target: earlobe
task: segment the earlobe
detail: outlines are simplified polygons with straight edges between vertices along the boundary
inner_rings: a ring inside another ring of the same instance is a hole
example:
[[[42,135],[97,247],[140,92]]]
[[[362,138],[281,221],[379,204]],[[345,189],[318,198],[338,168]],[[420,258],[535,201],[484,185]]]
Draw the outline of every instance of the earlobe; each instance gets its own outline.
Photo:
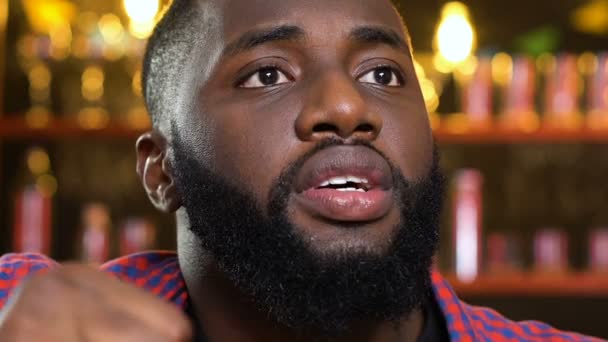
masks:
[[[152,204],[161,211],[169,213],[174,212],[181,207],[181,198],[176,188],[173,178],[173,174],[167,152],[167,145],[166,140],[160,132],[155,131],[151,131],[141,135],[136,143],[137,165],[137,172],[144,188]]]

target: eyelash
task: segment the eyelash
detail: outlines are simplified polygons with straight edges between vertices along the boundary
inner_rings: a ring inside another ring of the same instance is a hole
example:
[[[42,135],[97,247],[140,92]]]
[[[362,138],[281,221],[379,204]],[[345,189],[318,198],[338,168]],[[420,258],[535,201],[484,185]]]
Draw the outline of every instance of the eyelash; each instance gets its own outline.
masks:
[[[404,74],[401,70],[401,69],[388,64],[379,64],[371,68],[367,69],[363,72],[360,73],[356,78],[357,80],[361,78],[367,74],[374,71],[374,70],[384,68],[388,68],[394,74],[401,86],[405,85],[405,78]]]
[[[288,79],[293,80],[293,77],[280,66],[279,63],[267,63],[255,68],[252,72],[247,73],[246,75],[239,78],[235,83],[235,87],[240,87],[249,79],[257,73],[265,69],[276,69],[285,75]],[[387,68],[391,70],[394,74],[401,86],[405,85],[405,79],[404,75],[400,69],[390,65],[386,64],[379,64],[372,68],[368,69],[358,75],[355,79],[358,80],[365,75],[377,69],[383,68]]]
[[[269,63],[258,66],[251,72],[249,72],[236,80],[235,85],[236,87],[240,87],[249,79],[257,73],[265,69],[276,69],[285,75],[288,79],[292,80],[293,78],[290,73],[286,72],[279,64],[280,63]]]

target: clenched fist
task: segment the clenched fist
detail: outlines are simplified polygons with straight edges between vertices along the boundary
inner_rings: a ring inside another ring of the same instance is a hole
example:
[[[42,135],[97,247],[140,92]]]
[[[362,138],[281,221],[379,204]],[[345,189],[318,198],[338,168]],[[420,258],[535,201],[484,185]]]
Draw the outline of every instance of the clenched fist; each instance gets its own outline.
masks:
[[[189,320],[177,307],[137,288],[130,286],[86,266],[76,265],[60,267],[45,274],[32,276],[14,294],[12,300],[0,313],[0,341],[21,342],[43,341],[48,342],[75,342],[86,341],[91,342],[154,341],[190,341],[192,332]]]

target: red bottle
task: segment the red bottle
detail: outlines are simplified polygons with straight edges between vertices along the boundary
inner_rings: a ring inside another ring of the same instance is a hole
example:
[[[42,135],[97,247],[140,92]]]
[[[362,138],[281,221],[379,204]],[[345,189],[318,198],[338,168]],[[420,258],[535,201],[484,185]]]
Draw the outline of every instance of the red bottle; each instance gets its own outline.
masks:
[[[594,72],[589,79],[589,89],[587,101],[588,101],[588,110],[589,112],[587,126],[592,129],[608,129],[608,53],[603,53],[598,56],[597,61],[597,66]]]
[[[513,59],[511,78],[505,90],[505,95],[504,106],[501,123],[505,128],[526,131],[535,131],[539,126],[539,119],[535,109],[535,102],[534,102],[536,82],[536,71],[534,62],[530,57],[522,56],[518,56]]]
[[[482,192],[483,176],[479,171],[470,169],[461,171],[457,174],[455,182],[455,190],[453,196],[453,217],[454,221],[453,228],[453,244],[455,252],[455,272],[459,280],[467,282],[473,280],[479,275],[481,259],[482,209]]]
[[[491,59],[487,57],[480,57],[475,71],[471,78],[464,87],[462,100],[463,104],[463,111],[467,116],[470,127],[475,128],[486,128],[491,125],[493,100],[492,97],[492,66]]]
[[[555,128],[566,129],[574,129],[579,128],[581,121],[581,113],[579,105],[579,91],[580,85],[577,64],[577,58],[571,54],[564,54],[557,57],[555,69],[547,77],[547,82],[545,92],[545,125]]]
[[[534,252],[535,268],[537,272],[544,273],[550,273],[554,274],[559,273],[563,273],[568,271],[568,238],[566,234],[563,230],[555,229],[542,229],[536,233],[534,241]]]
[[[154,247],[156,239],[156,228],[152,223],[146,220],[138,218],[133,218],[126,221],[121,228],[120,237],[120,255],[127,255],[143,251],[148,250]]]
[[[96,203],[86,205],[82,213],[82,222],[83,226],[82,233],[82,243],[81,258],[83,262],[98,264],[105,262],[109,259],[110,245],[109,236],[111,223],[109,211],[105,205]]]
[[[32,148],[26,152],[26,167],[22,170],[23,180],[15,193],[14,207],[13,251],[19,253],[39,253],[48,255],[51,251],[52,223],[52,209],[53,197],[57,186],[55,178],[51,174],[49,157],[46,151],[40,148]]]
[[[592,231],[589,237],[589,264],[591,272],[604,273],[608,273],[608,228],[599,228]]]

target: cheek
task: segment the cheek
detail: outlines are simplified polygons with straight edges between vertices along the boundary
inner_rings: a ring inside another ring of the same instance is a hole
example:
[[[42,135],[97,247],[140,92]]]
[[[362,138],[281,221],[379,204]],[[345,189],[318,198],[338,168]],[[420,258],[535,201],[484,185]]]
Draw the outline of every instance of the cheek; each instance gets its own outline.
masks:
[[[215,150],[215,157],[212,161],[216,171],[231,181],[236,185],[252,192],[261,205],[265,206],[268,201],[267,197],[271,187],[282,171],[292,160],[297,154],[298,142],[294,129],[294,121],[297,115],[295,110],[291,113],[284,110],[289,107],[283,103],[279,108],[269,105],[256,105],[244,106],[232,105],[228,106],[222,111],[222,115],[216,117],[218,128],[212,143]]]
[[[388,105],[384,105],[385,111],[383,128],[378,141],[378,148],[382,151],[399,167],[406,178],[412,180],[422,178],[427,174],[432,162],[433,148],[433,139],[428,118],[428,114],[422,100],[417,98],[416,94],[409,94],[399,99],[399,103],[395,103]],[[386,108],[392,108],[387,111]]]

